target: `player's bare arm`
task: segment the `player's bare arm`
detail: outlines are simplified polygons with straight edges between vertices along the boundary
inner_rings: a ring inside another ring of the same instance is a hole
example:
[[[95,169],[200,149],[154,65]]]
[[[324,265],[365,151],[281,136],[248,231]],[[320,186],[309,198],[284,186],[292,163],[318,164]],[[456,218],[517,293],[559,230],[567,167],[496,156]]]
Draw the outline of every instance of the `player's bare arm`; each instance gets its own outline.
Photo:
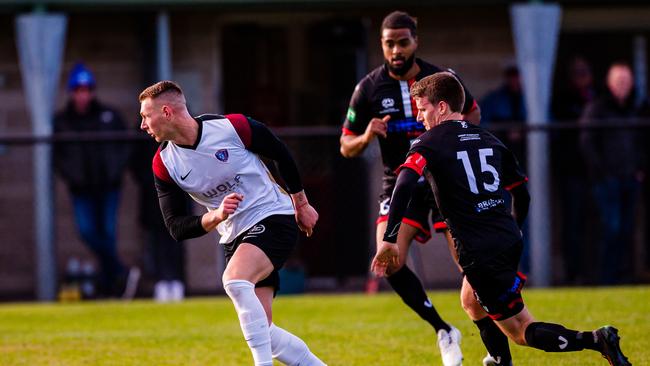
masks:
[[[340,144],[341,146],[340,151],[342,155],[347,158],[355,157],[362,153],[365,149],[376,136],[380,136],[386,139],[387,133],[387,125],[390,115],[387,115],[382,118],[372,118],[368,124],[365,131],[362,135],[355,136],[351,135],[342,135],[340,139]]]

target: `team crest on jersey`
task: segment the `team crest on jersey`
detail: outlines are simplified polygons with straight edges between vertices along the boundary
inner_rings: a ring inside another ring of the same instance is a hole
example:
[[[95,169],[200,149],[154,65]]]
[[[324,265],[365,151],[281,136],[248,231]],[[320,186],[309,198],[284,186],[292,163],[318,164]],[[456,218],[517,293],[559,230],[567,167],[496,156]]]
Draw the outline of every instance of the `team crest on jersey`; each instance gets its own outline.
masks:
[[[229,157],[229,154],[227,149],[220,149],[215,153],[215,157],[219,160],[223,162],[227,162]]]
[[[381,103],[383,108],[388,109],[394,107],[395,103],[394,99],[390,98],[384,98]]]

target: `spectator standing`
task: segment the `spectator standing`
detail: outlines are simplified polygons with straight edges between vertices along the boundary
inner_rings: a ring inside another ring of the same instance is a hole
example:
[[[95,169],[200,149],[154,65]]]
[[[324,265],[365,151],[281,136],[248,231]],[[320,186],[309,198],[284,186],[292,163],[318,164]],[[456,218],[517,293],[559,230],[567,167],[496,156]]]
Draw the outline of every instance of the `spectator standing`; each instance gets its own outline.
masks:
[[[98,296],[120,296],[131,299],[134,295],[139,277],[139,271],[136,267],[128,271],[118,254],[116,239],[117,212],[119,206],[121,182],[128,158],[128,149],[122,144],[115,142],[68,142],[55,144],[54,159],[55,168],[65,182],[71,195],[75,220],[82,240],[95,256],[99,265],[98,286]],[[65,108],[56,114],[54,122],[54,132],[59,135],[68,133],[87,134],[121,131],[125,130],[125,125],[121,117],[115,110],[100,103],[95,96],[95,77],[83,64],[79,63],[74,66],[70,74],[67,87],[70,96]]]
[[[555,186],[558,190],[559,218],[555,222],[561,223],[561,244],[564,262],[565,280],[571,284],[581,284],[585,282],[583,275],[585,268],[584,264],[585,238],[585,222],[588,216],[585,209],[586,193],[584,188],[587,182],[585,178],[586,175],[584,157],[580,148],[579,138],[578,121],[584,110],[585,106],[596,97],[591,67],[587,60],[580,56],[576,56],[568,64],[563,79],[554,96],[552,104],[553,123],[565,125],[574,125],[575,129],[561,129],[552,134],[551,155]]]
[[[640,134],[628,125],[647,112],[647,103],[635,103],[633,72],[628,64],[618,62],[611,65],[607,75],[605,93],[587,105],[580,121],[585,126],[606,122],[619,124],[620,128],[613,129],[587,130],[581,136],[589,176],[592,181],[592,194],[598,211],[602,233],[598,245],[600,281],[605,284],[614,284],[627,281],[632,264],[631,256],[638,195],[641,182],[643,178],[642,168],[644,152]]]
[[[481,109],[481,123],[483,127],[488,128],[500,123],[525,123],[527,114],[522,89],[519,71],[515,65],[508,65],[503,72],[503,82],[498,88],[486,94],[480,103]],[[513,130],[495,133],[515,154],[520,161],[525,161],[525,134],[519,130],[511,129]]]

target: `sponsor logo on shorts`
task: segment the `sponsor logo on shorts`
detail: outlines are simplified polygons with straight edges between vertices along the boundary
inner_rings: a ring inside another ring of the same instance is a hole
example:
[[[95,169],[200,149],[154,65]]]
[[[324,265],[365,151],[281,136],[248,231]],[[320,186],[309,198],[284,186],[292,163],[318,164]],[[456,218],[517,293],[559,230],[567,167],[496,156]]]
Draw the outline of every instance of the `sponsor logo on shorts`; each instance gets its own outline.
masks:
[[[248,235],[257,235],[261,234],[265,232],[265,226],[261,224],[258,224],[254,226],[248,231]]]

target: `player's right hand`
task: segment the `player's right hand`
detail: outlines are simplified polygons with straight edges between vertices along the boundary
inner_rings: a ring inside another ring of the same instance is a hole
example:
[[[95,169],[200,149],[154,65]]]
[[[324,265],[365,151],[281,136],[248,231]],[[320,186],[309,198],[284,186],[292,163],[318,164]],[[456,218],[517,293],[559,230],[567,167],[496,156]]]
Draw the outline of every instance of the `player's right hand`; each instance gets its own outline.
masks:
[[[377,252],[372,262],[371,266],[371,270],[376,276],[381,277],[387,276],[386,275],[389,265],[397,266],[399,262],[399,249],[397,245],[392,243],[387,242],[383,241],[377,249]]]
[[[232,214],[236,211],[240,203],[244,197],[242,194],[236,193],[231,193],[226,196],[217,210],[215,210],[217,218],[220,222],[225,220]]]
[[[319,218],[319,215],[315,209],[308,202],[296,209],[295,217],[300,230],[304,232],[308,236],[306,237],[311,237],[314,228]]]
[[[390,115],[387,115],[382,118],[372,118],[366,128],[365,134],[369,142],[375,136],[380,136],[386,138],[387,136],[387,125],[389,118],[390,120]]]

